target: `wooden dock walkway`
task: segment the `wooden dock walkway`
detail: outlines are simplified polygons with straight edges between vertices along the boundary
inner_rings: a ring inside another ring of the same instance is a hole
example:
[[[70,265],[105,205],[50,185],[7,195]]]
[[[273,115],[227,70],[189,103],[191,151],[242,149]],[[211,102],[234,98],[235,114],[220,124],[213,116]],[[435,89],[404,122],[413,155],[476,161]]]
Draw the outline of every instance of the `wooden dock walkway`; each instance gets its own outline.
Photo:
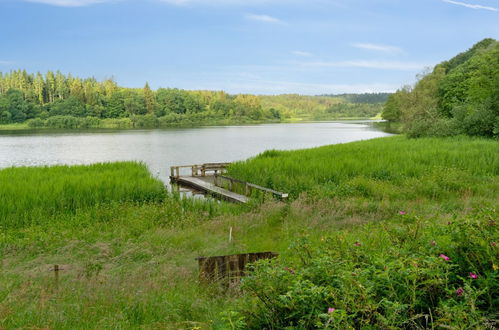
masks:
[[[248,203],[252,193],[256,191],[264,196],[270,194],[281,199],[288,199],[288,194],[280,192],[226,176],[223,175],[226,168],[230,163],[208,163],[200,165],[176,166],[171,167],[171,172],[170,179],[172,183],[180,185],[187,186],[218,198],[233,202],[242,203]],[[181,169],[190,169],[190,173],[186,174],[181,173]]]
[[[217,186],[213,183],[212,176],[202,177],[183,176],[179,176],[174,179],[176,183],[194,188],[214,196],[228,201],[240,203],[247,203],[250,199],[246,196],[238,194]]]

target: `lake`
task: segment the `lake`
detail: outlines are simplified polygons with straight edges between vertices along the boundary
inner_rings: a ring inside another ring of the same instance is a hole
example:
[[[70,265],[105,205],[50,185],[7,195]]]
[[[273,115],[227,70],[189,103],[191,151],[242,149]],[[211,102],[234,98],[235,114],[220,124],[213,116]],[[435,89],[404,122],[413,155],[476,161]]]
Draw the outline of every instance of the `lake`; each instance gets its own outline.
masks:
[[[15,166],[71,165],[130,160],[142,161],[147,164],[154,175],[167,182],[169,174],[169,167],[173,165],[187,165],[211,162],[227,162],[246,159],[269,149],[290,150],[376,138],[391,135],[373,127],[371,121],[344,121],[334,122],[268,124],[245,126],[236,126],[141,130],[60,131],[0,131],[0,168]]]

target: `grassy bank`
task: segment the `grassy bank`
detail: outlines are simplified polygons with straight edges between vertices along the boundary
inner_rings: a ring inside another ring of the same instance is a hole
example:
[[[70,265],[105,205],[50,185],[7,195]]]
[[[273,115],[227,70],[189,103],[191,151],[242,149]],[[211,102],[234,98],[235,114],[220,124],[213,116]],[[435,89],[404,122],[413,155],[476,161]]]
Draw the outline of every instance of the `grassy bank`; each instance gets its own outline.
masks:
[[[228,328],[232,325],[252,328],[293,326],[345,328],[349,326],[399,327],[444,326],[483,328],[494,319],[493,311],[497,309],[497,248],[493,243],[499,240],[496,226],[499,159],[496,142],[467,138],[410,140],[401,136],[291,152],[270,151],[230,169],[232,175],[292,193],[290,203],[270,201],[257,208],[186,199],[162,193],[160,198],[128,199],[129,193],[103,194],[112,197],[101,203],[83,203],[71,213],[57,207],[58,212],[43,213],[37,221],[20,226],[1,227],[0,248],[2,256],[0,279],[0,327],[89,328]],[[198,283],[195,257],[270,250],[282,255],[274,264],[264,264],[244,283],[244,290],[226,293]],[[132,180],[146,192],[156,190],[157,182],[138,166],[137,171],[143,174]],[[27,180],[39,186],[52,185],[55,192],[62,184],[54,174]],[[0,171],[0,178],[23,185],[26,180],[13,169]],[[113,177],[113,185],[126,186],[129,175],[124,174]],[[55,263],[63,267],[57,284],[51,269]],[[78,191],[80,185],[75,185],[74,196],[86,196]],[[126,163],[116,166],[117,172],[128,167]],[[7,217],[12,224],[18,213]],[[233,240],[229,242],[228,235],[231,228]]]

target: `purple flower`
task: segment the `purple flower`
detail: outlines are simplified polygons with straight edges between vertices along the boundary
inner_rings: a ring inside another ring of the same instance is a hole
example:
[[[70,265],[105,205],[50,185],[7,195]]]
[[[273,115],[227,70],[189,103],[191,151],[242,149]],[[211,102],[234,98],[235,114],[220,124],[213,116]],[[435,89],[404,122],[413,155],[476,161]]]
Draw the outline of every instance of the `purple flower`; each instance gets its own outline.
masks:
[[[443,254],[441,254],[438,256],[446,261],[448,261],[451,259],[449,257]]]
[[[464,292],[464,289],[461,287],[456,290],[456,295],[458,296],[462,296]]]
[[[399,211],[399,215],[405,215],[408,213],[405,211]]]
[[[357,241],[357,242],[354,243],[354,246],[358,246],[356,247],[361,246],[361,243]]]
[[[479,277],[476,273],[470,272],[469,274],[470,278],[475,279],[477,279]]]
[[[332,307],[328,308],[328,314],[332,314],[335,310],[335,308],[330,308]]]

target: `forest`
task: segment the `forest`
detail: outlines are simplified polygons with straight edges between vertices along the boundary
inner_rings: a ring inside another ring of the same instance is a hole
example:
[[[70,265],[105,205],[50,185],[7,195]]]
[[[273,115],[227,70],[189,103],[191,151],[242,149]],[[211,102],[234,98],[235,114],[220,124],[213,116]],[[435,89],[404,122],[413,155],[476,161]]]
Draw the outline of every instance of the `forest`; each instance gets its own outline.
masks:
[[[380,95],[361,94],[357,97],[353,94],[334,96],[305,96],[294,94],[270,96],[261,96],[245,94],[231,95],[222,91],[190,91],[173,88],[151,89],[147,82],[143,88],[125,88],[120,86],[112,79],[98,81],[94,78],[83,79],[58,72],[49,71],[44,75],[40,73],[31,74],[22,69],[4,74],[0,73],[0,125],[22,123],[30,127],[71,128],[85,128],[102,127],[107,128],[158,127],[242,123],[275,122],[287,120],[320,120],[354,118],[372,118],[381,112],[383,106],[377,101]]]
[[[481,136],[490,137],[499,135],[499,42],[493,39],[488,38],[477,43],[470,49],[452,58],[437,65],[432,71],[419,75],[417,83],[413,86],[406,86],[389,96],[384,108],[382,116],[385,120],[402,123],[402,131],[412,137],[425,136],[448,136],[464,134],[472,136]]]

